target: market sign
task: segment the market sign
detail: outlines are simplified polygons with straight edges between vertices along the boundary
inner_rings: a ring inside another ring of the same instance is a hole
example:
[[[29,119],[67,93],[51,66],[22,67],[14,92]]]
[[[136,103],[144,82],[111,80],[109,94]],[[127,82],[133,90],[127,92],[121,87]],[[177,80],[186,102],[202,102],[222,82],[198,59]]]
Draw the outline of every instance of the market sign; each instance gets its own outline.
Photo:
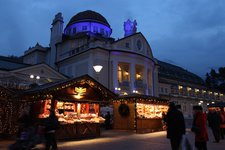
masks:
[[[86,93],[87,89],[82,87],[75,87],[75,98],[79,99],[84,97],[84,96]]]

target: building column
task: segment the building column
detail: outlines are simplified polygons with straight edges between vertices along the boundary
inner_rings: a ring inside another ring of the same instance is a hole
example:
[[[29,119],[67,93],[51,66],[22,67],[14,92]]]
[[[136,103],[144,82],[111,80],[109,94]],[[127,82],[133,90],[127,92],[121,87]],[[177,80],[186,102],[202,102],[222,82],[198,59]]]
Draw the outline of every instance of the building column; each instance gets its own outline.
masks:
[[[143,71],[143,83],[145,87],[144,86],[145,90],[145,94],[144,92],[145,95],[149,95],[148,92],[148,81],[147,83],[148,79],[148,67],[147,69],[146,64]]]
[[[152,74],[153,79],[152,77],[153,83],[152,81],[153,84],[152,85],[153,89],[152,87],[153,91],[152,93],[154,94],[152,95],[158,97],[159,96],[158,91],[159,90],[158,87],[158,67],[156,66],[152,72],[153,76]]]
[[[112,77],[113,81],[112,79],[113,83],[112,86],[112,90],[115,91],[115,87],[119,88],[117,87],[119,87],[118,82],[118,62],[117,61],[113,61],[112,66]]]
[[[135,83],[135,65],[136,64],[132,63],[130,65],[130,81],[131,93],[133,93],[133,90],[136,90],[134,83]]]

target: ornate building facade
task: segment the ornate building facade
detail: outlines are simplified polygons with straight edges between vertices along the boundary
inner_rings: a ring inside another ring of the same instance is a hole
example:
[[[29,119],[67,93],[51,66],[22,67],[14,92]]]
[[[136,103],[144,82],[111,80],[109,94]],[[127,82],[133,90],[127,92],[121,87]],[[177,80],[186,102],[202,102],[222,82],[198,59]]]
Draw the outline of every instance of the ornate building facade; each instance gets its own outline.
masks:
[[[54,68],[58,71],[70,77],[76,77],[87,74],[99,81],[99,82],[112,91],[121,95],[126,95],[134,93],[139,94],[155,96],[158,96],[158,73],[157,62],[153,56],[150,45],[142,34],[136,32],[136,21],[133,22],[129,20],[124,23],[124,37],[118,40],[111,37],[112,30],[107,20],[100,14],[96,12],[88,10],[77,14],[72,17],[66,27],[63,26],[63,18],[61,13],[58,13],[55,17],[52,24],[50,42],[50,48],[45,48],[40,46],[39,49],[28,49],[24,54],[24,63],[33,64],[43,62]],[[102,68],[99,72],[94,71],[94,66]]]

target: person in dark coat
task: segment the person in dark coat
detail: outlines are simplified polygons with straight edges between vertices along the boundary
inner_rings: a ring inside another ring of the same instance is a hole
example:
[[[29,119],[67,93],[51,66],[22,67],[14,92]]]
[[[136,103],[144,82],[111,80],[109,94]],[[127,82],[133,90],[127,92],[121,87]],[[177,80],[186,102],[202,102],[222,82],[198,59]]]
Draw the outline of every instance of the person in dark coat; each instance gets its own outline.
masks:
[[[222,106],[220,109],[220,113],[219,111],[221,121],[220,124],[220,129],[221,139],[224,139],[225,129],[225,114],[224,109]]]
[[[221,123],[220,117],[218,113],[215,109],[213,109],[209,111],[208,116],[208,122],[209,126],[211,129],[213,133],[215,140],[215,142],[219,143],[220,141],[220,121]]]
[[[167,138],[170,139],[171,146],[172,150],[179,150],[180,145],[181,143],[182,137],[185,133],[185,123],[184,119],[183,114],[181,111],[177,110],[177,108],[173,102],[170,102],[169,104],[169,108],[167,114],[164,119],[165,123],[166,121],[167,129]]]
[[[105,116],[105,129],[110,129],[110,122],[111,118],[110,113],[108,110],[107,113]]]
[[[47,150],[51,149],[49,148],[52,147],[52,150],[57,150],[57,146],[55,134],[56,130],[59,128],[59,124],[58,119],[55,115],[54,111],[51,111],[50,115],[47,119],[46,117],[45,127],[45,131],[46,145],[46,150]]]
[[[207,115],[201,110],[203,110],[201,106],[193,106],[193,110],[194,114],[193,122],[192,126],[191,131],[194,132],[195,136],[195,146],[197,149],[198,150],[207,150],[208,133],[207,130]]]

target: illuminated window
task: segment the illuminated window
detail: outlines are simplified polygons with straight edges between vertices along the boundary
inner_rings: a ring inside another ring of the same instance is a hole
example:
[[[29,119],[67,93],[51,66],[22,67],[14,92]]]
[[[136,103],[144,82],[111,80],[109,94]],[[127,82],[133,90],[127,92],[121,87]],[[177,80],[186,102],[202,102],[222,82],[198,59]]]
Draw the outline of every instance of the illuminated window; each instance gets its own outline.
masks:
[[[122,70],[120,66],[118,66],[118,81],[121,82],[122,82]]]
[[[126,92],[124,92],[123,95],[128,95],[128,93]]]
[[[184,89],[183,88],[183,86],[179,85],[178,88],[180,90]]]
[[[136,80],[143,80],[143,73],[144,67],[140,65],[136,65],[135,67],[136,73]]]
[[[190,91],[193,90],[189,87],[187,87],[187,91]]]
[[[119,82],[128,81],[130,81],[129,64],[127,63],[119,63],[118,66],[118,78]]]
[[[140,74],[136,74],[136,79],[141,79],[142,78]]]
[[[195,89],[195,92],[199,92],[199,89]]]
[[[147,82],[150,87],[151,85],[152,77],[150,69],[148,69],[147,73],[148,71],[147,76]]]

